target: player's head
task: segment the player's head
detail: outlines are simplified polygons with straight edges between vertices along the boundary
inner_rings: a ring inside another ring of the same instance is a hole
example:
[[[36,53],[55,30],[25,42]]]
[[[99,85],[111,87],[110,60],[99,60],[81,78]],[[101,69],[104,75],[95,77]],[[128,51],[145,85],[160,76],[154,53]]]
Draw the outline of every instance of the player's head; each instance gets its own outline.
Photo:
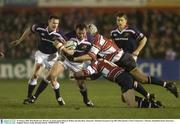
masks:
[[[126,14],[124,13],[117,13],[116,16],[116,23],[118,27],[118,28],[123,29],[126,27],[127,23],[127,19],[128,19]]]
[[[86,38],[87,32],[87,28],[85,24],[77,24],[75,28],[76,36],[77,34],[78,39],[82,40],[82,39]]]
[[[93,24],[89,24],[87,27],[87,31],[92,35],[95,36],[98,32],[98,31],[97,27]]]
[[[59,17],[51,15],[48,20],[48,26],[49,30],[53,31],[57,29],[59,25]]]

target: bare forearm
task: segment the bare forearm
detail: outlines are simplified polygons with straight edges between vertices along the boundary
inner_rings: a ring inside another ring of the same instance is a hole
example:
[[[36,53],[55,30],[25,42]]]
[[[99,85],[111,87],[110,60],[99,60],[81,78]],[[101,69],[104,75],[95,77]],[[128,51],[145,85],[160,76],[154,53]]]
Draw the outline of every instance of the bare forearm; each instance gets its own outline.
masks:
[[[145,36],[140,42],[138,46],[134,52],[133,53],[138,55],[139,53],[144,47],[147,41],[147,38]]]
[[[31,33],[30,27],[26,28],[26,29],[19,39],[21,42],[28,37]]]
[[[77,57],[74,57],[74,61],[81,62],[91,60],[93,59],[87,54]]]

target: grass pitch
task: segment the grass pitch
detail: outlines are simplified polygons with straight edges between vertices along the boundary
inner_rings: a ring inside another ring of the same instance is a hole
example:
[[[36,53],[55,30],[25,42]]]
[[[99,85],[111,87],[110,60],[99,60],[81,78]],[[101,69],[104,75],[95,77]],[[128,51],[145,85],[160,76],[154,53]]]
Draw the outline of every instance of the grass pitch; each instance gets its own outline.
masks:
[[[23,100],[26,96],[27,92],[27,80],[0,80],[0,118],[7,119],[9,118],[14,119],[32,119],[30,118],[37,119],[165,119],[180,119],[180,99],[175,98],[173,95],[163,88],[153,85],[143,85],[147,90],[156,94],[156,98],[162,102],[166,107],[158,109],[146,109],[132,108],[128,108],[127,105],[121,102],[121,95],[120,88],[115,84],[111,82],[104,80],[88,81],[87,84],[89,96],[95,105],[95,107],[91,108],[86,107],[82,102],[82,98],[76,85],[73,81],[69,80],[61,80],[61,93],[66,103],[66,106],[59,106],[56,101],[53,90],[50,86],[42,93],[38,99],[35,104],[27,105],[22,104]],[[178,88],[180,88],[180,80],[178,83]]]

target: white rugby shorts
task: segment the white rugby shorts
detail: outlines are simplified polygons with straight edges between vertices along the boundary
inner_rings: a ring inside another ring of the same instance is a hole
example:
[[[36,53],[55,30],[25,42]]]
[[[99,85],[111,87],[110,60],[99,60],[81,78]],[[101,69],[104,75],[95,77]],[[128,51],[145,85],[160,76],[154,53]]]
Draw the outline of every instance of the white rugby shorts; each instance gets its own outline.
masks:
[[[36,50],[35,57],[35,63],[40,64],[42,64],[45,69],[50,69],[57,60],[58,58],[58,52],[57,52],[53,54],[45,54],[38,50],[37,52]]]

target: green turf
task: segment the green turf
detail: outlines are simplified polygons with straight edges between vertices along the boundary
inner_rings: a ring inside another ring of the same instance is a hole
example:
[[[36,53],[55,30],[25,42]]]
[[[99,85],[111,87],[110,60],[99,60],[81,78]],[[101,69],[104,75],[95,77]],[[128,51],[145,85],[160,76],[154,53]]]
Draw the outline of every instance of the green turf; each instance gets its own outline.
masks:
[[[26,95],[27,83],[25,80],[0,80],[0,118],[14,118],[21,119],[26,118],[45,119],[123,119],[121,118],[128,119],[164,119],[162,118],[175,119],[180,118],[180,102],[179,98],[177,99],[171,94],[164,89],[157,86],[148,85],[144,85],[146,89],[156,94],[158,100],[162,101],[166,108],[154,109],[149,109],[129,108],[123,103],[121,101],[121,95],[119,87],[117,85],[107,81],[106,80],[88,81],[88,87],[89,95],[90,99],[94,102],[95,106],[94,108],[89,108],[84,105],[78,89],[76,85],[73,81],[66,80],[62,80],[61,87],[61,92],[63,97],[66,102],[66,106],[59,106],[55,100],[54,92],[53,92],[51,87],[49,86],[42,95],[41,95],[36,103],[31,105],[23,105],[22,102]],[[180,81],[178,86],[180,89]]]

